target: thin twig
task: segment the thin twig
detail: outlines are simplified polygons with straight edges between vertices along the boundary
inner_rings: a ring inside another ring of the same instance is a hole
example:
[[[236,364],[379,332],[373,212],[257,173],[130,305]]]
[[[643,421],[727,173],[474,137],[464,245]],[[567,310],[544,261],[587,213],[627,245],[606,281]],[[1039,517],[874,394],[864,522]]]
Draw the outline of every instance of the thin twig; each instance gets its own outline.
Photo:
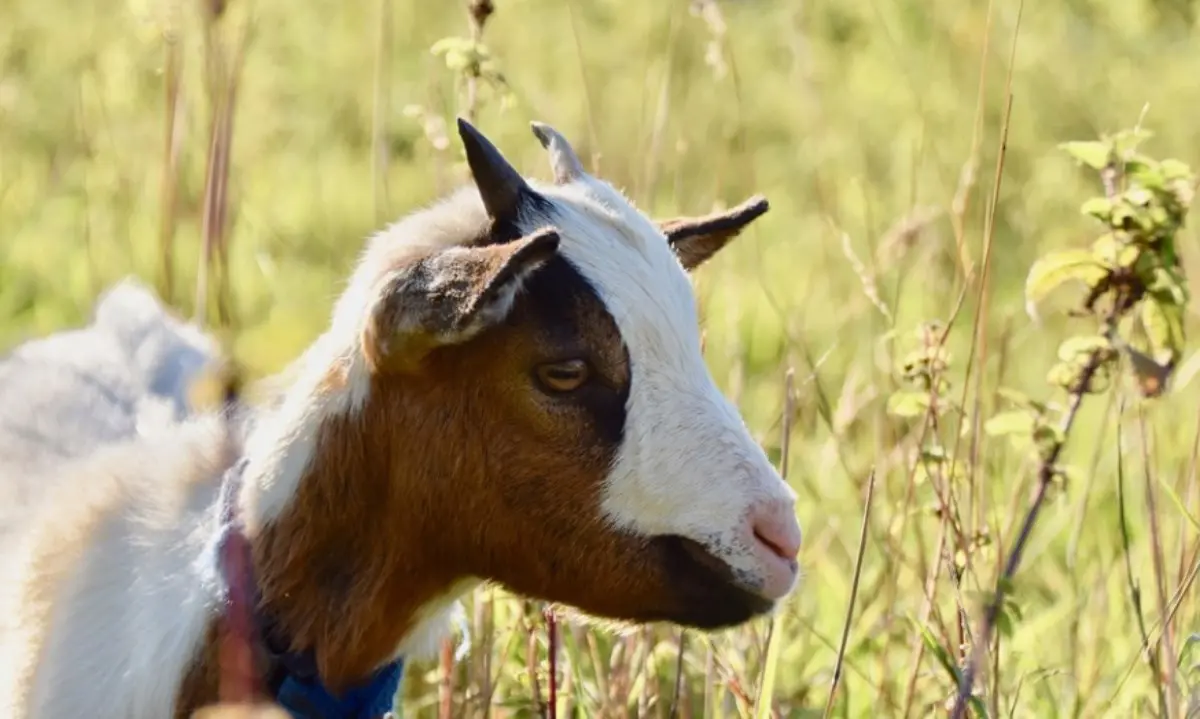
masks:
[[[1080,373],[1078,382],[1071,392],[1067,410],[1058,427],[1058,440],[1052,444],[1042,461],[1038,473],[1038,483],[1032,500],[993,596],[987,605],[984,618],[976,637],[971,655],[961,675],[961,680],[951,719],[963,719],[972,690],[975,676],[990,643],[990,638],[1003,603],[1005,585],[1011,582],[1019,566],[1021,557],[1041,509],[1057,474],[1057,464],[1088,388],[1102,363],[1104,354],[1096,350]]]
[[[548,706],[547,715],[549,719],[556,719],[557,711],[557,661],[558,635],[556,618],[552,607],[548,606],[542,611],[547,625],[548,647]]]
[[[1182,605],[1184,597],[1189,596],[1192,586],[1200,572],[1200,562],[1196,562],[1192,566],[1191,570],[1181,583],[1173,595],[1169,612],[1163,621],[1174,621],[1175,616]],[[1107,701],[1110,706],[1120,694],[1122,690],[1138,663],[1138,659],[1135,655],[1130,660],[1120,680],[1113,689]],[[1151,630],[1158,628],[1152,625]],[[1138,654],[1143,652],[1139,647]]]
[[[575,15],[574,1],[566,3],[577,59],[581,85],[583,89],[583,100],[587,122],[589,145],[593,148],[590,171],[594,173],[600,173],[600,157],[598,135],[594,114],[592,108],[592,90],[583,56],[582,45]]]
[[[387,216],[389,153],[387,128],[391,107],[390,85],[391,51],[393,28],[392,0],[378,0],[379,26],[376,44],[372,118],[372,177],[374,189],[374,209],[376,221],[381,222]]]
[[[831,715],[843,668],[843,664],[853,617],[853,612],[857,597],[867,538],[877,472],[873,468],[868,479],[864,509],[850,597],[840,643],[834,668],[832,680],[823,716],[827,719]]]
[[[781,442],[779,472],[781,477],[786,481],[789,465],[792,422],[795,412],[794,368],[789,367],[784,377],[784,411],[781,430]],[[762,716],[762,702],[770,703],[774,679],[773,673],[775,669],[770,655],[774,638],[783,615],[781,610],[777,610],[768,627],[762,654],[764,658],[762,670],[759,680],[756,702],[758,716]]]
[[[947,522],[943,521],[939,523],[939,531],[934,553],[933,566],[927,571],[923,592],[923,599],[917,626],[925,626],[928,622],[933,609],[937,578],[940,574],[948,532]],[[909,662],[909,676],[907,681],[903,703],[903,717],[908,718],[915,696],[915,689],[925,651],[925,644],[918,633],[914,640],[912,656]]]
[[[1131,559],[1130,540],[1125,509],[1123,438],[1120,421],[1124,411],[1124,399],[1121,400],[1118,416],[1116,440],[1117,462],[1117,478],[1119,526],[1121,534],[1127,583],[1130,592],[1130,596],[1146,659],[1158,691],[1160,711],[1165,707],[1165,698],[1162,694],[1161,684],[1157,681],[1160,675],[1157,655],[1151,648],[1149,637],[1146,628],[1142,607],[1140,586],[1134,576]]]
[[[169,304],[175,300],[174,270],[174,245],[177,222],[178,201],[177,196],[179,180],[178,163],[181,147],[183,115],[178,109],[181,95],[180,46],[180,31],[178,19],[178,2],[167,2],[167,19],[163,34],[165,62],[164,71],[164,91],[166,104],[160,202],[160,225],[159,229],[160,259],[159,291],[163,301]]]
[[[684,679],[684,663],[687,633],[685,629],[681,629],[679,637],[672,702],[670,707],[669,716],[673,719],[679,716]]]
[[[1168,605],[1165,586],[1165,571],[1157,509],[1153,487],[1154,483],[1149,452],[1149,438],[1147,434],[1144,407],[1139,406],[1138,415],[1143,455],[1143,469],[1145,476],[1145,498],[1147,507],[1151,544],[1151,554],[1160,613],[1165,618],[1168,614]],[[1165,619],[1163,626],[1163,630],[1159,640],[1161,673],[1156,673],[1156,680],[1163,703],[1161,707],[1164,717],[1174,717],[1179,715],[1175,694],[1175,655],[1171,620]]]
[[[488,19],[495,10],[493,2],[489,0],[469,0],[467,8],[469,20],[471,41],[477,45],[481,42],[484,28]],[[481,69],[477,62],[473,62],[466,70],[466,77],[467,97],[464,110],[464,116],[471,122],[475,121],[478,105],[478,82],[481,76]]]

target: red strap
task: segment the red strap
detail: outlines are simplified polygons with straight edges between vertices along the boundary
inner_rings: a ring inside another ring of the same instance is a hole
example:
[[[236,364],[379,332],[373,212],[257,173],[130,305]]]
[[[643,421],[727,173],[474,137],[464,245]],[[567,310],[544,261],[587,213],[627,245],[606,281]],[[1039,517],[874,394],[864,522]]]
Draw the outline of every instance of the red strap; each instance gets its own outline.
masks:
[[[222,533],[218,549],[219,565],[227,591],[225,610],[220,618],[219,633],[219,701],[236,703],[257,701],[261,696],[261,686],[254,660],[254,631],[251,604],[253,600],[250,592],[252,568],[251,547],[237,515],[237,504],[245,462],[244,459],[230,468],[223,479],[221,491],[221,511]]]

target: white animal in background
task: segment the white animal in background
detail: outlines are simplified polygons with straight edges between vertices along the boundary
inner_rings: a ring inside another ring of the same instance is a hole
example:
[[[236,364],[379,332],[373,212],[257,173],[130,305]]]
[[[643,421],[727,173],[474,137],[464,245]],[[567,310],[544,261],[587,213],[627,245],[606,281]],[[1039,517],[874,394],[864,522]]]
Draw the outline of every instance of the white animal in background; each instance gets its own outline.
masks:
[[[163,430],[189,415],[188,388],[220,356],[217,342],[199,328],[174,316],[148,287],[131,277],[116,283],[97,300],[89,325],[25,342],[0,357],[0,537],[15,517],[25,512],[29,501],[44,488],[32,478],[67,460],[82,457],[106,445]]]

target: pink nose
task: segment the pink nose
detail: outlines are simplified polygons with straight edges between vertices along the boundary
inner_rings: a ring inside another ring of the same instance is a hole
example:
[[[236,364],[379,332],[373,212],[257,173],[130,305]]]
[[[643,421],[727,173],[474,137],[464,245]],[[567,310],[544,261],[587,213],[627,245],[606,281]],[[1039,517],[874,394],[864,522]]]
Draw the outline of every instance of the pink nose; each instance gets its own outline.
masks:
[[[754,537],[779,558],[790,562],[796,559],[800,551],[802,539],[800,526],[795,516],[793,501],[776,501],[758,503],[752,507],[748,517]]]

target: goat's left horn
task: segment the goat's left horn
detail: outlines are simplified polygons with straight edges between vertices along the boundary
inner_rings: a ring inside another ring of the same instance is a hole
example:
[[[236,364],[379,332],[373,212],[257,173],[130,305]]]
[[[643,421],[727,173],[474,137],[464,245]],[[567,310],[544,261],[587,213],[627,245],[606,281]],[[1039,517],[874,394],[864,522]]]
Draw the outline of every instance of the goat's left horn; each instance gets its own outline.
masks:
[[[514,218],[522,200],[522,192],[530,191],[526,181],[487,138],[461,116],[457,121],[459,133],[465,149],[468,163],[475,183],[479,191],[486,211],[493,220]]]
[[[549,151],[551,168],[557,184],[564,184],[573,181],[584,173],[584,169],[578,156],[568,141],[558,132],[547,124],[535,121],[531,123],[532,131],[545,149]]]

